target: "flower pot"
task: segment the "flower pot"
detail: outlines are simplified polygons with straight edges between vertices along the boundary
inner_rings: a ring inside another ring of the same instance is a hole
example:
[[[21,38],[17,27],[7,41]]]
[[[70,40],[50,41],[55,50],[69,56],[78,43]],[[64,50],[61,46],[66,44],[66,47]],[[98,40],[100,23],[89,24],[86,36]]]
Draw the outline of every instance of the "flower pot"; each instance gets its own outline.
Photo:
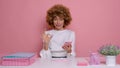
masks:
[[[109,66],[115,66],[116,64],[116,56],[106,56],[106,65]]]

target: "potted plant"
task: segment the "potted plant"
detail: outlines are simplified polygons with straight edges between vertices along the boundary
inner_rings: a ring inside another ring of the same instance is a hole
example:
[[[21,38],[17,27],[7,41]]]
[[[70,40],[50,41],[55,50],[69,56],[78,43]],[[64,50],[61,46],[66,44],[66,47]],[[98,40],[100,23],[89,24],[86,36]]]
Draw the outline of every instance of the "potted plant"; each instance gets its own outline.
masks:
[[[100,48],[98,51],[99,53],[105,56],[106,56],[106,63],[108,66],[112,66],[116,65],[116,56],[120,54],[120,47],[116,45],[110,44],[106,44],[108,45],[105,45],[101,47]]]

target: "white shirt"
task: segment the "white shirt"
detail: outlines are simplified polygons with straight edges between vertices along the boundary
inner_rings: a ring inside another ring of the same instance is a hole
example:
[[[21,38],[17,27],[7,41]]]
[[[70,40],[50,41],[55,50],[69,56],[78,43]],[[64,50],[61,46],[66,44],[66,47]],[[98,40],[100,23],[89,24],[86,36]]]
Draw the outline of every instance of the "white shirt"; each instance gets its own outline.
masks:
[[[55,55],[58,56],[62,56],[66,54],[64,53],[68,53],[61,47],[63,46],[65,42],[71,42],[72,48],[72,50],[71,55],[74,56],[75,56],[75,33],[73,31],[65,29],[66,30],[58,30],[60,31],[56,30],[50,30],[45,32],[46,34],[50,34],[52,37],[50,41],[48,50],[46,50],[42,49],[40,53],[41,58],[52,58],[50,57],[54,55],[55,57]],[[57,53],[54,53],[55,52]],[[57,54],[58,53],[60,54]]]

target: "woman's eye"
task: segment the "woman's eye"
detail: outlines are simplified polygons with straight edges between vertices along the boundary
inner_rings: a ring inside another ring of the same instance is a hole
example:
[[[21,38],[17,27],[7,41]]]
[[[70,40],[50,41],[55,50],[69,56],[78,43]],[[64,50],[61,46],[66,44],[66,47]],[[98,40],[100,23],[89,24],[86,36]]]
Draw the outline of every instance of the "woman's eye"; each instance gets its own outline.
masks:
[[[62,21],[65,19],[60,19]]]
[[[57,20],[55,17],[54,20]]]
[[[64,19],[63,18],[59,19],[55,18],[54,21],[64,21]]]

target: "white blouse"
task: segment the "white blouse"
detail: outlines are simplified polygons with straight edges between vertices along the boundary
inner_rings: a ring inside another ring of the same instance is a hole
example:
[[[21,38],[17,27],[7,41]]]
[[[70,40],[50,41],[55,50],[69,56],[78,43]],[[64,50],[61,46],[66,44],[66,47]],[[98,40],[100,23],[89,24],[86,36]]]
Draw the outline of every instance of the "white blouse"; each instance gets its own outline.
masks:
[[[70,55],[75,56],[75,33],[73,31],[65,29],[65,30],[58,31],[56,30],[50,30],[45,32],[46,34],[50,34],[52,37],[50,41],[48,50],[46,50],[42,49],[40,52],[41,59],[42,58],[51,58],[53,56],[63,56],[67,55],[66,56]],[[67,54],[67,52],[61,47],[63,46],[65,42],[71,42],[72,48],[72,52],[69,54]]]

